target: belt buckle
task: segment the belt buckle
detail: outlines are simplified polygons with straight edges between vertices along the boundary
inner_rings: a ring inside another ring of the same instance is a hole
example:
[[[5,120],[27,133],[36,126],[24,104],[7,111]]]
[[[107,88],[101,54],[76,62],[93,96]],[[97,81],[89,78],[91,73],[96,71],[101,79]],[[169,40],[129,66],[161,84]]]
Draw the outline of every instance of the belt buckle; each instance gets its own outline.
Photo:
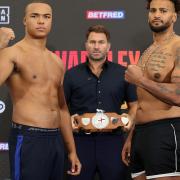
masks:
[[[97,110],[96,114],[92,117],[92,121],[91,122],[94,128],[99,129],[97,130],[102,130],[107,127],[110,122],[109,118],[105,113],[104,115],[104,110],[98,109]]]

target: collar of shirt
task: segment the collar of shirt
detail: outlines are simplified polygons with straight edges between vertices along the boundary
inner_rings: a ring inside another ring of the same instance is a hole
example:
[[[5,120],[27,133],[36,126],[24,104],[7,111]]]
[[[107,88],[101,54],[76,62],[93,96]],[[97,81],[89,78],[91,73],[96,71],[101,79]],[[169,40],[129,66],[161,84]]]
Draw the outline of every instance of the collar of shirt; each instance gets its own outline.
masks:
[[[103,70],[107,68],[108,68],[109,63],[110,62],[106,59],[102,67]],[[91,70],[89,66],[89,59],[87,57],[85,64],[86,68],[87,66],[88,71],[92,72],[91,71]]]

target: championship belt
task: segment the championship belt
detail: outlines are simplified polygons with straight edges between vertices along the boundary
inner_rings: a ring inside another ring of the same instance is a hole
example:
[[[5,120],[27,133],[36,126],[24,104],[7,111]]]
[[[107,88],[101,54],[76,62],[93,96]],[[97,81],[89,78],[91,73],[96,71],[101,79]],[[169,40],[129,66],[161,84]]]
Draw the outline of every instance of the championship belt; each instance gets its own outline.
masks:
[[[102,132],[106,132],[111,131],[116,128],[124,126],[128,124],[129,120],[128,118],[117,114],[118,113],[110,112],[104,113],[104,111],[102,110],[97,109],[97,113],[86,113],[82,115],[78,115],[74,117],[74,123],[78,130],[81,129],[87,132],[98,132],[98,131]]]

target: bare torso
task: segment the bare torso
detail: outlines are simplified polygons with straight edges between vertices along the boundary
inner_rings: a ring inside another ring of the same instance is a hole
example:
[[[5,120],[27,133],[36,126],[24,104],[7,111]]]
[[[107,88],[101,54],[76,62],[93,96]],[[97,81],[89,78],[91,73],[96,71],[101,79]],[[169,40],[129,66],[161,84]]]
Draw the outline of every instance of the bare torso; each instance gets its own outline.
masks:
[[[9,48],[11,48],[11,53],[14,52],[12,60],[14,64],[14,68],[13,72],[7,81],[7,84],[10,89],[13,105],[13,118],[12,118],[14,122],[26,125],[45,128],[58,128],[60,120],[60,113],[58,95],[58,90],[61,85],[62,80],[63,76],[63,71],[62,66],[54,54],[46,49],[44,51],[30,47],[29,47],[22,41]]]
[[[180,37],[176,36],[167,43],[165,43],[157,47],[153,47],[146,51],[145,52],[139,64],[142,68],[144,75],[145,76],[152,80],[156,82],[165,83],[171,83],[171,75],[174,68],[176,47],[180,42]],[[138,108],[137,112],[136,121],[138,123],[144,123],[156,120],[164,119],[169,118],[180,117],[180,107],[171,105],[165,102],[154,95],[153,95],[146,90],[143,89],[139,87],[137,88],[138,100]]]

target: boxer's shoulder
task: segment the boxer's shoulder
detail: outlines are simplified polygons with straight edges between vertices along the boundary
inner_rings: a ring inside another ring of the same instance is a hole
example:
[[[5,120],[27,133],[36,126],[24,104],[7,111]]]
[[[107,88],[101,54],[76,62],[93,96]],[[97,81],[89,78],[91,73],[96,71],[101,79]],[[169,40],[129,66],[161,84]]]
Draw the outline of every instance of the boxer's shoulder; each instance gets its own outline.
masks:
[[[180,49],[180,36],[176,35],[175,38],[174,38],[172,43],[171,46],[175,51],[178,49]]]
[[[64,71],[64,66],[63,62],[61,58],[51,51],[48,50],[52,59],[52,60],[56,62],[58,67],[62,70]]]
[[[0,51],[0,59],[3,60],[7,61],[7,60],[11,61],[15,61],[17,58],[18,52],[19,52],[16,46],[11,46],[6,48],[5,48]]]

